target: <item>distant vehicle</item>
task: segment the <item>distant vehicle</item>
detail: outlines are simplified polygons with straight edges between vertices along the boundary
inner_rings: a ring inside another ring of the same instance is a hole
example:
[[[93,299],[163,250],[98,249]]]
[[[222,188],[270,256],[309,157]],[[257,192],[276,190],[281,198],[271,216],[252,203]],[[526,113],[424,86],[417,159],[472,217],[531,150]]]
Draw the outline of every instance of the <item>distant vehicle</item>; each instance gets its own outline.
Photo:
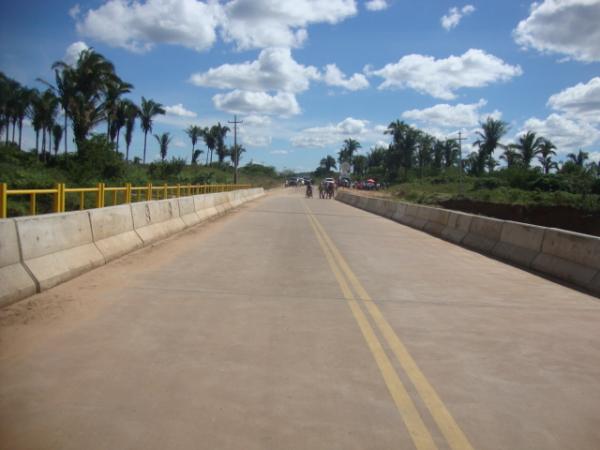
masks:
[[[333,178],[329,177],[327,179],[326,177],[324,181],[326,184],[330,183],[335,184],[335,180]]]
[[[286,187],[291,186],[297,186],[298,184],[298,180],[295,178],[290,178],[286,180],[285,185]]]

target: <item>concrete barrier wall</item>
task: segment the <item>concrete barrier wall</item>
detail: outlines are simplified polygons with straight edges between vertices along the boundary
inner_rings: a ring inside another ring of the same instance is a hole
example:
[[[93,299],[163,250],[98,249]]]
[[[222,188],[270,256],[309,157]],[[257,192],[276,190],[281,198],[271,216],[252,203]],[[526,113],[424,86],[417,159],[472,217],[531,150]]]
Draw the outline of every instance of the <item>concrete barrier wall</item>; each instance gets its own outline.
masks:
[[[554,229],[546,229],[544,235],[541,253],[532,261],[532,268],[544,272],[576,284],[586,286],[590,289],[600,291],[598,284],[598,277],[600,270],[600,238],[582,234]]]
[[[107,262],[124,255],[138,248],[142,247],[143,242],[139,236],[134,230],[134,226],[131,205],[127,204],[118,206],[89,210],[88,212],[91,224],[93,241]]]
[[[36,280],[40,290],[45,290],[70,279],[105,263],[104,257],[93,242],[91,225],[88,211],[79,211],[66,213],[50,214],[40,216],[19,218],[15,219],[22,253],[22,261]]]
[[[141,238],[145,245],[167,237],[179,231],[183,230],[186,226],[180,216],[178,199],[167,199],[169,200],[151,201],[131,204],[135,230]]]
[[[196,212],[195,207],[195,202],[193,196],[184,197],[178,198],[178,203],[180,216],[186,227],[189,227],[198,224],[201,220]]]
[[[36,291],[36,284],[32,276],[30,275],[21,262],[21,258],[15,221],[11,219],[0,220],[0,307],[11,303],[21,298],[34,294]]]
[[[144,246],[171,235],[243,203],[264,195],[262,187],[240,191],[236,191],[130,204],[91,210],[0,220],[0,307],[47,289]]]
[[[390,205],[390,200],[369,198],[342,191],[335,198],[340,201],[391,219],[395,221],[427,232],[438,237],[525,268],[531,269],[577,286],[600,296],[600,238],[556,229],[502,220],[431,207],[400,202],[394,202],[395,206]]]

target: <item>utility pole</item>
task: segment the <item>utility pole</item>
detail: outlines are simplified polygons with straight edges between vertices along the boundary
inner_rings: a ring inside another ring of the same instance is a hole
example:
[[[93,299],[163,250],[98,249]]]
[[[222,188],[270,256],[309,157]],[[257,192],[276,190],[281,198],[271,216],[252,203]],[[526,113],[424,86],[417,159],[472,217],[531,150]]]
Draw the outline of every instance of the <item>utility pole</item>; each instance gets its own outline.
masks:
[[[234,169],[235,167],[234,176],[234,184],[237,184],[238,173],[239,151],[237,147],[237,125],[243,123],[243,121],[238,121],[237,119],[237,115],[234,115],[234,121],[228,121],[228,123],[233,124],[234,128],[234,145],[233,149],[234,153]]]
[[[461,195],[463,194],[462,177],[463,170],[462,149],[462,141],[467,139],[462,137],[462,131],[459,131],[458,135],[459,149],[459,194]]]

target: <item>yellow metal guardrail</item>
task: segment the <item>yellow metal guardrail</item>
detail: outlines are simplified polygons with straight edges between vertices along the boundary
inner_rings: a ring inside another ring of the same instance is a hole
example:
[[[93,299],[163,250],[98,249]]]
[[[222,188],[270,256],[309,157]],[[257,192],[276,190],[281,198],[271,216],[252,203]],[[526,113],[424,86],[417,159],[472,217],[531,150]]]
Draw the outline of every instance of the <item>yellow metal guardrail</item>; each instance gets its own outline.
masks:
[[[52,213],[65,212],[67,195],[78,195],[78,202],[79,210],[85,210],[86,194],[92,194],[95,200],[93,208],[98,208],[139,201],[145,201],[201,194],[232,191],[233,190],[250,188],[251,185],[212,184],[208,185],[180,185],[170,186],[166,185],[156,186],[149,184],[145,186],[133,186],[129,183],[121,187],[113,187],[107,186],[103,183],[99,183],[96,187],[82,188],[74,188],[68,187],[63,183],[56,184],[54,188],[44,189],[8,189],[7,183],[0,183],[0,218],[6,218],[8,211],[8,202],[9,196],[29,196],[29,214],[36,215],[37,209],[37,200],[39,195],[51,195],[53,200],[52,207]],[[105,202],[108,196],[109,202]]]

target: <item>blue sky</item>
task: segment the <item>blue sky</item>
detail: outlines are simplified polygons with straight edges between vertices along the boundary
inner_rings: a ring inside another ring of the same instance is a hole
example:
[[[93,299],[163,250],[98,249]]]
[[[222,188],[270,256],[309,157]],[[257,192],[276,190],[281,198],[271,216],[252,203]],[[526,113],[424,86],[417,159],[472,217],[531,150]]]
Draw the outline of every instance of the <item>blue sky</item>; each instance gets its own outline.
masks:
[[[325,0],[237,0],[221,1],[173,0],[46,1],[30,0],[23,2],[4,2],[0,23],[0,71],[32,87],[37,77],[52,80],[51,64],[56,60],[73,58],[85,46],[92,47],[115,63],[119,76],[136,87],[129,96],[138,103],[142,95],[166,105],[169,113],[155,121],[154,133],[170,132],[176,137],[168,154],[189,158],[191,145],[183,131],[190,123],[205,126],[234,119],[235,112],[243,122],[239,139],[247,149],[242,162],[254,161],[301,171],[314,169],[325,154],[335,155],[346,138],[358,139],[366,153],[372,146],[390,141],[382,131],[388,123],[399,118],[441,137],[453,137],[459,130],[471,137],[479,121],[490,115],[504,119],[511,127],[506,143],[528,128],[540,133],[556,142],[560,156],[583,147],[595,160],[600,159],[600,15],[600,0],[489,1]],[[141,155],[143,141],[138,133],[132,145],[133,155]],[[158,146],[153,140],[148,155],[158,158]],[[31,145],[34,139],[29,129],[25,142]]]

